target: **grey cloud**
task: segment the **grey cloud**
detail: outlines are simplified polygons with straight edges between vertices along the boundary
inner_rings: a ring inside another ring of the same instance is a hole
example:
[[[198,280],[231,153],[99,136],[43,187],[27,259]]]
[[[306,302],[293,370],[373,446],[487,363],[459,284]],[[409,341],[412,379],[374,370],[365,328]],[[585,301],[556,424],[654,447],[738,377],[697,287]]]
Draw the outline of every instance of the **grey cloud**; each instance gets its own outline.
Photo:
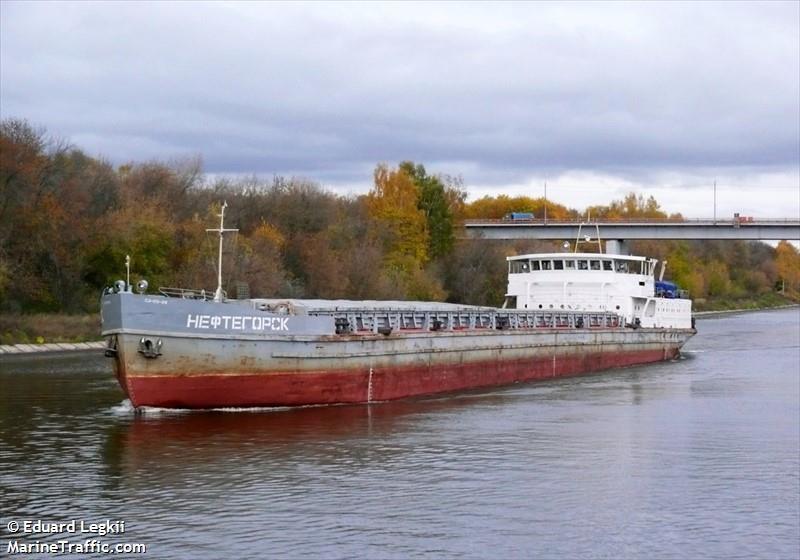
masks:
[[[474,182],[500,184],[577,169],[635,175],[713,167],[800,168],[800,7],[797,3],[709,4],[361,4],[53,3],[2,3],[2,116],[22,116],[117,162],[200,153],[210,173],[298,173],[326,182],[364,182],[363,171],[379,161],[464,162]]]

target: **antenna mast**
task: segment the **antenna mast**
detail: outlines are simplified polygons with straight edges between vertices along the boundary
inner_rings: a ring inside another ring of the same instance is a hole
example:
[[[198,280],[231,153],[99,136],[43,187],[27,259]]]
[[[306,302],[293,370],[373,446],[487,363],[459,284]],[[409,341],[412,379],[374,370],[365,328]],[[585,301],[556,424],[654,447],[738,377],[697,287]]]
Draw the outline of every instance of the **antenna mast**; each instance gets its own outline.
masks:
[[[223,241],[224,232],[238,232],[238,229],[224,229],[224,214],[227,207],[227,202],[225,201],[221,207],[221,211],[219,215],[220,219],[220,225],[218,229],[206,229],[207,232],[215,232],[219,234],[218,265],[218,283],[214,298],[215,302],[223,302],[222,279],[222,263]]]

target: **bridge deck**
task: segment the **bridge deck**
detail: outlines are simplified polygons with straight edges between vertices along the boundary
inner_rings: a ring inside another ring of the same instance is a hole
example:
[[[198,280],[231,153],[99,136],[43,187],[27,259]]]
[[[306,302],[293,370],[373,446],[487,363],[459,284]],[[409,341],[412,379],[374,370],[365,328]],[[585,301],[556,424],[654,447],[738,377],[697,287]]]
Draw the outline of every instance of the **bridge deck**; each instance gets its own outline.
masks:
[[[467,237],[473,238],[496,239],[573,239],[577,237],[579,229],[582,225],[581,234],[593,236],[598,225],[603,239],[692,239],[737,240],[800,240],[800,220],[788,219],[755,220],[747,218],[728,220],[691,220],[677,221],[655,220],[617,221],[604,221],[587,223],[578,221],[528,220],[467,220],[464,225]]]

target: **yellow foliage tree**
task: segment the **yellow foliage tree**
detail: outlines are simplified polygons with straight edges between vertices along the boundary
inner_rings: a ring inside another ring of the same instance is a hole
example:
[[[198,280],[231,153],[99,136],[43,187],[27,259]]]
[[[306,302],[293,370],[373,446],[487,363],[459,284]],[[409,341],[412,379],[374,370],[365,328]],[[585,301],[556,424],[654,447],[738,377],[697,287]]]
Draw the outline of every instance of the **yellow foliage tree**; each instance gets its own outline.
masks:
[[[417,199],[418,191],[411,177],[403,169],[392,170],[383,163],[376,167],[374,175],[374,186],[366,199],[369,215],[372,220],[375,233],[383,240],[385,251],[385,261],[388,267],[405,272],[410,272],[418,269],[427,262],[428,234],[426,217],[418,207]]]
[[[782,285],[782,289],[784,293],[797,293],[800,289],[800,254],[796,248],[790,243],[784,240],[779,243],[776,248],[776,266]]]
[[[240,283],[247,283],[251,297],[275,297],[285,283],[287,276],[282,264],[281,251],[285,243],[283,235],[273,226],[263,221],[249,236],[242,236],[240,243],[240,255],[238,259],[236,274]]]
[[[728,295],[731,289],[731,283],[728,266],[720,260],[715,259],[705,265],[706,288],[710,296],[723,297]]]
[[[623,200],[614,201],[608,206],[603,205],[587,207],[587,213],[593,219],[600,219],[609,221],[613,221],[634,219],[671,220],[680,221],[682,218],[680,214],[668,215],[661,210],[660,206],[652,195],[646,199],[642,195],[631,192],[627,194]]]
[[[499,219],[513,212],[530,212],[534,214],[535,218],[540,219],[544,217],[544,209],[546,204],[548,219],[557,220],[572,218],[571,211],[564,206],[549,200],[545,202],[545,198],[533,198],[525,196],[512,197],[502,194],[495,197],[485,196],[466,205],[464,212],[465,217],[469,219]]]
[[[671,278],[682,288],[689,291],[692,296],[698,298],[707,296],[707,284],[706,279],[703,273],[703,263],[698,260],[691,252],[687,242],[677,242],[666,257],[669,264],[667,269],[670,273]],[[653,254],[650,252],[644,252],[643,254]]]

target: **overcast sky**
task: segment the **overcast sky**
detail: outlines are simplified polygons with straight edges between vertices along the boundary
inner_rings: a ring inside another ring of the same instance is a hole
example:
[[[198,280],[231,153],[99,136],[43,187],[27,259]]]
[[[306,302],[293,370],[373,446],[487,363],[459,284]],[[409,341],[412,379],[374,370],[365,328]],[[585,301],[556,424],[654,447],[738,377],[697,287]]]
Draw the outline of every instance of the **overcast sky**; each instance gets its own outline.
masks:
[[[703,218],[713,214],[713,180],[717,180],[717,213],[800,218],[800,2],[659,3],[322,3],[0,2],[0,7],[0,108],[3,118],[20,116],[92,154],[119,163],[202,155],[207,173],[303,176],[342,192],[365,192],[377,161],[393,164],[408,159],[425,164],[429,171],[462,176],[471,197],[502,193],[542,196],[546,180],[549,198],[576,208],[617,199],[631,190],[655,195],[665,209]]]

